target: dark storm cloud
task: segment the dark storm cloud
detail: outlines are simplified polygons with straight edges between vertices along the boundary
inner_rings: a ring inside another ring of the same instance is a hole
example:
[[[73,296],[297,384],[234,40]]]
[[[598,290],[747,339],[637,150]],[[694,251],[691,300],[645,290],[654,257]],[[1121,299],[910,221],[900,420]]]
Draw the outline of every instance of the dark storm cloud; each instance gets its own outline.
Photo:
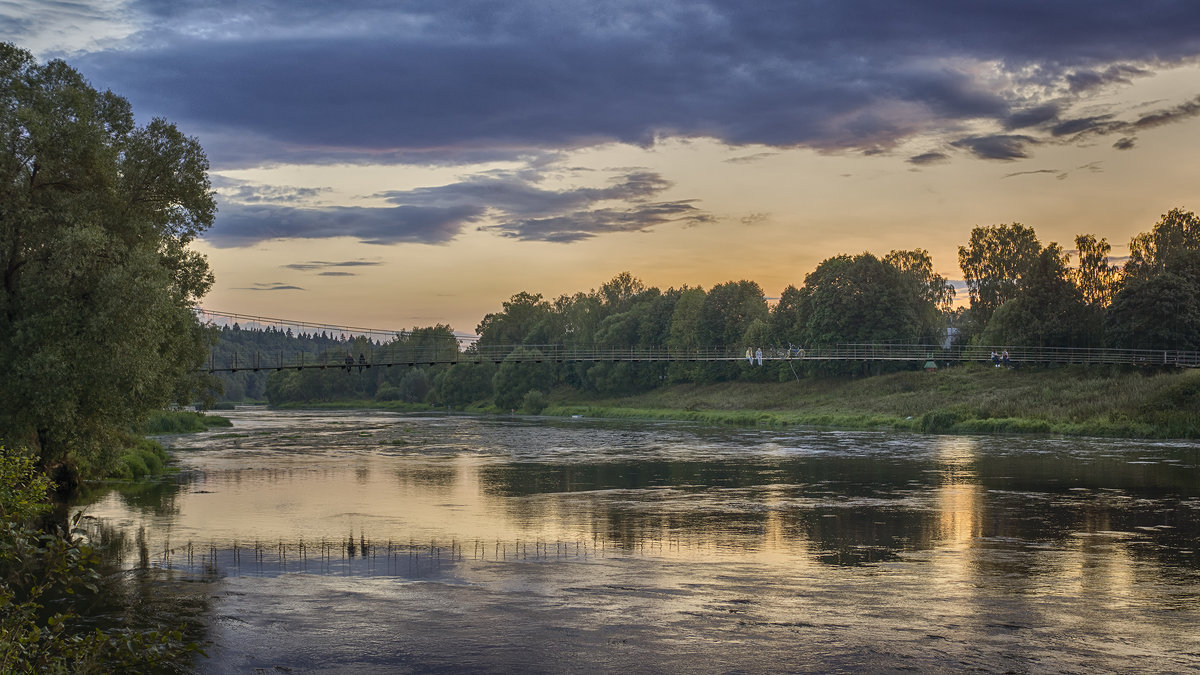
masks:
[[[1134,148],[1136,143],[1136,138],[1130,137],[1124,137],[1114,142],[1112,147],[1118,150],[1129,150]]]
[[[648,145],[665,136],[712,137],[729,143],[878,152],[918,133],[984,119],[1009,132],[1051,122],[1079,94],[1128,82],[1155,68],[1196,58],[1200,50],[1200,5],[1186,0],[1153,3],[1011,0],[963,3],[948,12],[943,2],[900,3],[870,0],[802,5],[786,0],[733,3],[693,0],[636,3],[613,0],[583,4],[525,0],[420,0],[405,3],[243,2],[212,0],[203,4],[154,1],[135,3],[149,29],[125,47],[72,59],[97,85],[129,95],[140,115],[164,115],[201,137],[216,167],[289,161],[449,162],[619,141]],[[1008,144],[983,143],[981,156],[1023,156]],[[1002,71],[1000,81],[979,64],[996,64]],[[1027,86],[1042,87],[1042,100],[1031,99]]]
[[[283,205],[223,203],[216,225],[204,236],[218,247],[247,246],[270,239],[351,237],[372,244],[413,243],[446,244],[472,223],[480,229],[523,240],[576,241],[600,234],[644,230],[673,221],[690,226],[715,220],[694,204],[694,200],[654,201],[671,183],[652,171],[634,170],[614,176],[605,186],[552,189],[540,185],[545,177],[540,171],[529,169],[517,171],[496,171],[475,175],[453,184],[376,194],[393,205],[380,207],[326,207],[300,208]],[[331,267],[378,264],[363,261],[337,262],[312,261],[287,265],[289,269],[308,271]]]

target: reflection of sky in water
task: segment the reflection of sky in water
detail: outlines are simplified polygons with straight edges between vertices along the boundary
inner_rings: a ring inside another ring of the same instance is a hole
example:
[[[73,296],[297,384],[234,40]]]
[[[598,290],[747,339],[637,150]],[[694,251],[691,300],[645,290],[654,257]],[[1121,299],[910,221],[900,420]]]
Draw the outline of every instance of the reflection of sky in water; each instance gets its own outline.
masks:
[[[721,643],[752,663],[781,630],[819,640],[897,641],[927,655],[929,635],[944,633],[956,643],[997,640],[997,633],[1055,629],[1037,639],[1066,649],[1068,629],[1106,646],[1136,634],[1142,646],[1065,662],[1072,668],[1149,649],[1197,653],[1200,513],[1196,445],[1175,443],[900,435],[887,433],[705,428],[684,424],[241,410],[230,429],[170,439],[182,470],[178,485],[110,492],[85,509],[90,516],[141,534],[150,563],[195,569],[215,561],[229,588],[255,595],[240,579],[257,577],[267,598],[224,601],[269,618],[275,610],[302,624],[297,608],[353,592],[368,606],[413,593],[432,606],[465,593],[480,613],[502,623],[529,611],[609,636],[617,622],[645,641],[671,640],[695,651],[695,631],[742,621]],[[496,658],[495,645],[409,609],[396,611]],[[369,585],[375,577],[450,584],[455,590]],[[956,663],[994,664],[987,657],[959,654]],[[227,634],[259,641],[263,626]],[[291,580],[297,571],[317,598],[308,598]],[[643,628],[669,623],[663,637],[646,637]],[[926,630],[906,644],[895,631]],[[354,557],[344,544],[354,536]]]
[[[683,424],[509,419],[351,412],[273,412],[251,409],[234,412],[235,428],[170,439],[182,470],[179,487],[148,508],[116,491],[86,509],[89,515],[126,526],[143,527],[160,546],[185,542],[226,547],[235,542],[339,542],[351,536],[377,542],[438,542],[447,546],[481,542],[579,542],[686,557],[728,554],[796,562],[820,554],[842,564],[890,559],[897,554],[933,549],[964,551],[996,537],[1022,539],[1110,529],[1128,489],[1159,492],[1196,470],[1194,446],[1152,443],[1132,450],[1122,443],[865,433],[712,429]],[[1078,523],[1057,522],[1065,515]]]

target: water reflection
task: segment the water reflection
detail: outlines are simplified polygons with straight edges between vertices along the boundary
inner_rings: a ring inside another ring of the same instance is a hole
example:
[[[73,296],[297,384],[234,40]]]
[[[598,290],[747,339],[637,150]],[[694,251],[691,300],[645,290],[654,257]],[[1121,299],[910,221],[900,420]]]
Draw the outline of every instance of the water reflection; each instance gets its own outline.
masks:
[[[1187,665],[1200,631],[1198,450],[1195,445],[798,431],[724,430],[672,424],[238,410],[233,431],[171,439],[182,470],[177,479],[94,495],[85,510],[99,521],[126,533],[127,565],[199,572],[263,599],[235,580],[249,577],[290,598],[293,574],[309,579],[316,594],[378,593],[394,607],[399,587],[337,586],[338,580],[438,583],[442,593],[466,588],[494,621],[511,621],[507,613],[587,608],[560,620],[577,627],[629,615],[648,625],[726,626],[750,663],[785,631],[829,644],[899,642],[905,659],[881,665],[900,667],[930,658],[930,635],[961,645],[952,662],[991,669],[992,660],[974,652],[1022,638],[1068,651],[1067,627],[1107,645],[1114,635],[1135,635]],[[1107,651],[1064,662],[1076,671],[1119,655]],[[438,625],[469,644],[487,640]],[[647,644],[660,640],[621,623]],[[815,670],[837,669],[835,661],[824,661]],[[1029,668],[1019,657],[1007,667]],[[439,603],[436,592],[421,601]]]

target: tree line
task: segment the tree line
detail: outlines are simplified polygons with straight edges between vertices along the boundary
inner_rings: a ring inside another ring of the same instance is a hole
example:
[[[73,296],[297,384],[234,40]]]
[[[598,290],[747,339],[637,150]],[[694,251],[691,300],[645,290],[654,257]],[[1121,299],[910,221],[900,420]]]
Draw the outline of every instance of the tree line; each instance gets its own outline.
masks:
[[[975,227],[957,253],[969,301],[955,308],[955,287],[935,270],[929,253],[921,249],[833,256],[819,263],[799,287],[790,284],[772,307],[757,282],[742,280],[701,287],[654,288],[624,271],[594,290],[548,299],[525,290],[514,295],[477,325],[478,342],[466,351],[501,345],[518,345],[517,354],[506,361],[384,369],[281,372],[269,375],[263,392],[271,403],[325,401],[351,397],[410,401],[457,407],[484,402],[503,408],[539,409],[551,388],[564,385],[599,395],[626,395],[676,383],[708,383],[733,380],[775,381],[822,374],[859,374],[920,365],[777,361],[756,368],[743,361],[704,363],[530,363],[518,358],[538,354],[545,345],[585,348],[701,348],[813,347],[852,343],[946,344],[950,341],[997,346],[1111,347],[1141,349],[1200,349],[1200,219],[1190,212],[1175,208],[1130,242],[1130,258],[1122,264],[1110,259],[1111,245],[1092,234],[1077,235],[1073,253],[1054,242],[1042,245],[1034,229],[1018,223]],[[393,344],[409,344],[418,337],[451,345],[454,338],[448,325],[416,329]]]

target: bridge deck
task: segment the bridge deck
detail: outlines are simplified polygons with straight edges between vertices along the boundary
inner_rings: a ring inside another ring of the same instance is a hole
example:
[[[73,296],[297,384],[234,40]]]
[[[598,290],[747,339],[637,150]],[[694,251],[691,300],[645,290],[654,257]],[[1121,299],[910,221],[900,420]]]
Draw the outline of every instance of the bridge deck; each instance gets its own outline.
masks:
[[[564,363],[569,362],[746,362],[745,350],[718,348],[669,349],[665,348],[579,348],[560,345],[527,345],[518,352],[516,346],[477,346],[462,352],[455,344],[442,347],[380,347],[364,354],[362,363],[355,354],[353,363],[346,363],[346,354],[338,352],[282,354],[257,351],[237,353],[219,360],[213,355],[200,370],[210,373],[294,369],[365,368],[511,361]],[[1004,348],[989,346],[963,346],[946,349],[921,345],[885,344],[845,344],[799,350],[774,349],[764,350],[762,362],[789,361],[893,361],[949,363],[990,360],[992,351],[1000,352]],[[1009,347],[1010,361],[1019,364],[1121,364],[1147,366],[1200,367],[1200,350],[1144,350],[1093,348]]]

